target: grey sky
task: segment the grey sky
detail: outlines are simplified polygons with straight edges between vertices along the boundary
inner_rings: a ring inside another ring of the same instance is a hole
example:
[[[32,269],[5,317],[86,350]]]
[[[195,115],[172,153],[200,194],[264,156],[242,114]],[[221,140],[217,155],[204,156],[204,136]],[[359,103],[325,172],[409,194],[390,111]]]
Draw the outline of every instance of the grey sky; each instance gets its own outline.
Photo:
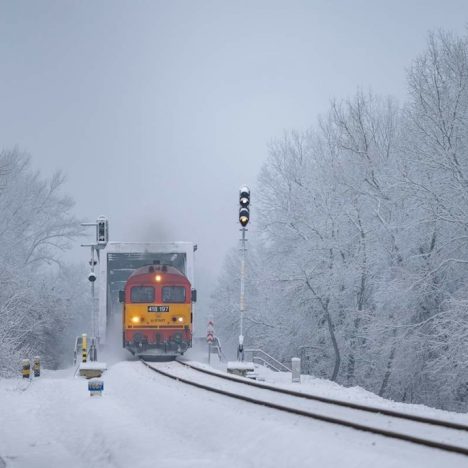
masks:
[[[0,1],[0,148],[16,146],[33,154],[35,166],[47,174],[62,168],[68,176],[66,190],[77,200],[77,215],[91,219],[103,213],[110,218],[112,240],[193,240],[199,243],[198,263],[204,285],[215,278],[226,250],[235,244],[238,235],[236,217],[237,188],[243,183],[254,184],[260,167],[267,154],[267,142],[289,128],[304,129],[315,122],[317,114],[326,111],[330,98],[351,96],[359,86],[405,99],[405,68],[424,47],[428,29],[445,28],[463,34],[468,18],[468,1],[254,1],[127,1]]]

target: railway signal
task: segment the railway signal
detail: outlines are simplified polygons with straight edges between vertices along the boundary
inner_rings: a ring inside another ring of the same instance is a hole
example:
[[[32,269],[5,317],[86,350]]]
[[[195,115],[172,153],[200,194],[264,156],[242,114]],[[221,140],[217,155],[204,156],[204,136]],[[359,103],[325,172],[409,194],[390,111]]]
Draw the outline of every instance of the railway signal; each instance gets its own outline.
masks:
[[[97,343],[99,343],[99,337],[97,337],[97,330],[95,306],[95,282],[97,278],[94,270],[99,260],[100,250],[104,249],[107,245],[109,240],[109,223],[107,218],[100,215],[94,223],[81,223],[81,226],[96,227],[96,238],[94,243],[86,244],[82,244],[82,247],[91,247],[91,258],[89,262],[91,269],[90,273],[88,275],[88,279],[91,284],[92,306],[92,335],[97,338]],[[95,252],[97,255],[97,261],[95,258]],[[97,353],[94,353],[94,357],[97,357]]]
[[[250,219],[250,189],[246,185],[239,188],[239,221],[242,227],[241,230],[242,234],[241,243],[241,260],[240,283],[240,330],[238,350],[237,354],[238,360],[243,361],[244,359],[244,350],[243,319],[245,308],[244,298],[245,282],[245,267],[246,237],[247,225]]]
[[[97,248],[100,249],[104,248],[107,244],[109,239],[109,232],[108,221],[106,217],[100,216],[97,220],[97,227],[96,234]]]
[[[245,228],[249,222],[250,216],[250,211],[249,207],[250,203],[250,190],[247,186],[242,186],[239,191],[239,202],[240,206],[239,211],[239,221],[242,227]]]

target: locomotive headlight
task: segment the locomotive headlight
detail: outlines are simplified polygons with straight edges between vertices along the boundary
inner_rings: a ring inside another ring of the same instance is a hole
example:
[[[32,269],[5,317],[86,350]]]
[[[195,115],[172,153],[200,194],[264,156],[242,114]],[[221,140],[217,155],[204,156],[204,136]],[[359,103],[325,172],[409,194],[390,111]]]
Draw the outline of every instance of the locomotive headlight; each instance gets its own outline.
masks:
[[[179,317],[178,320],[179,322],[183,322],[183,317]]]
[[[155,281],[158,282],[160,282],[162,278],[161,275],[156,275],[155,277]]]
[[[133,323],[139,323],[140,321],[140,317],[132,317],[131,320]]]

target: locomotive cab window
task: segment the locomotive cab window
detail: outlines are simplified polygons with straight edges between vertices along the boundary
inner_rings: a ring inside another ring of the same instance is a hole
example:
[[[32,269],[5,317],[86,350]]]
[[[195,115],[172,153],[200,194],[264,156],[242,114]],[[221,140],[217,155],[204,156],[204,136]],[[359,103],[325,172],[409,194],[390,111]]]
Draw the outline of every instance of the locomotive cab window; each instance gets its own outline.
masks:
[[[162,303],[184,303],[186,299],[186,294],[185,287],[181,286],[164,286],[162,289]]]
[[[155,292],[153,286],[136,286],[131,289],[131,303],[151,303],[155,301]]]

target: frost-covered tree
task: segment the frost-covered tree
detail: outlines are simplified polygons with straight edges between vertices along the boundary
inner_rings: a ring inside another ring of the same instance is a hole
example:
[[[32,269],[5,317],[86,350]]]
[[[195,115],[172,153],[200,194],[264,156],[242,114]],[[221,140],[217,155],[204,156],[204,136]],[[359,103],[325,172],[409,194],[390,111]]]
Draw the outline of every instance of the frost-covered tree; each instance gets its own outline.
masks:
[[[465,337],[468,331],[462,305],[466,297],[468,206],[468,40],[446,33],[430,34],[427,50],[415,60],[409,74],[410,100],[405,110],[405,126],[406,132],[403,149],[407,161],[403,175],[409,195],[420,208],[418,215],[414,220],[417,240],[411,260],[411,279],[408,285],[415,300],[410,327],[413,346],[417,351],[418,370],[409,378],[412,391],[420,391],[422,386],[427,398],[439,405],[446,399],[459,406],[468,401],[466,387],[468,372],[464,353],[460,352],[466,345]],[[442,390],[437,397],[431,390],[435,387]],[[458,363],[454,361],[454,354],[460,359]]]
[[[393,99],[359,91],[353,98],[332,102],[329,110],[316,127],[302,134],[292,132],[271,144],[269,156],[260,174],[256,191],[259,239],[253,256],[248,286],[252,306],[246,316],[256,323],[247,336],[252,342],[283,358],[298,354],[308,358],[305,370],[350,385],[361,385],[379,394],[404,401],[423,402],[447,408],[466,409],[468,405],[467,320],[468,289],[466,283],[468,260],[468,40],[445,33],[429,35],[427,50],[415,59],[408,73],[409,100],[400,108]],[[224,334],[233,336],[236,315],[227,313],[237,308],[238,258],[232,253],[215,292],[214,309],[224,322]]]
[[[66,328],[72,321],[72,314],[78,310],[68,302],[64,289],[64,267],[60,261],[60,254],[81,231],[79,221],[72,215],[73,201],[62,193],[63,175],[57,174],[46,180],[32,169],[30,158],[17,150],[0,152],[0,216],[2,220],[0,231],[0,375],[18,369],[19,357],[40,354],[46,364],[57,365],[60,361],[60,353]],[[75,277],[67,273],[70,280],[78,284]],[[84,293],[81,287],[76,289],[75,295]],[[51,267],[59,265],[60,269]]]

